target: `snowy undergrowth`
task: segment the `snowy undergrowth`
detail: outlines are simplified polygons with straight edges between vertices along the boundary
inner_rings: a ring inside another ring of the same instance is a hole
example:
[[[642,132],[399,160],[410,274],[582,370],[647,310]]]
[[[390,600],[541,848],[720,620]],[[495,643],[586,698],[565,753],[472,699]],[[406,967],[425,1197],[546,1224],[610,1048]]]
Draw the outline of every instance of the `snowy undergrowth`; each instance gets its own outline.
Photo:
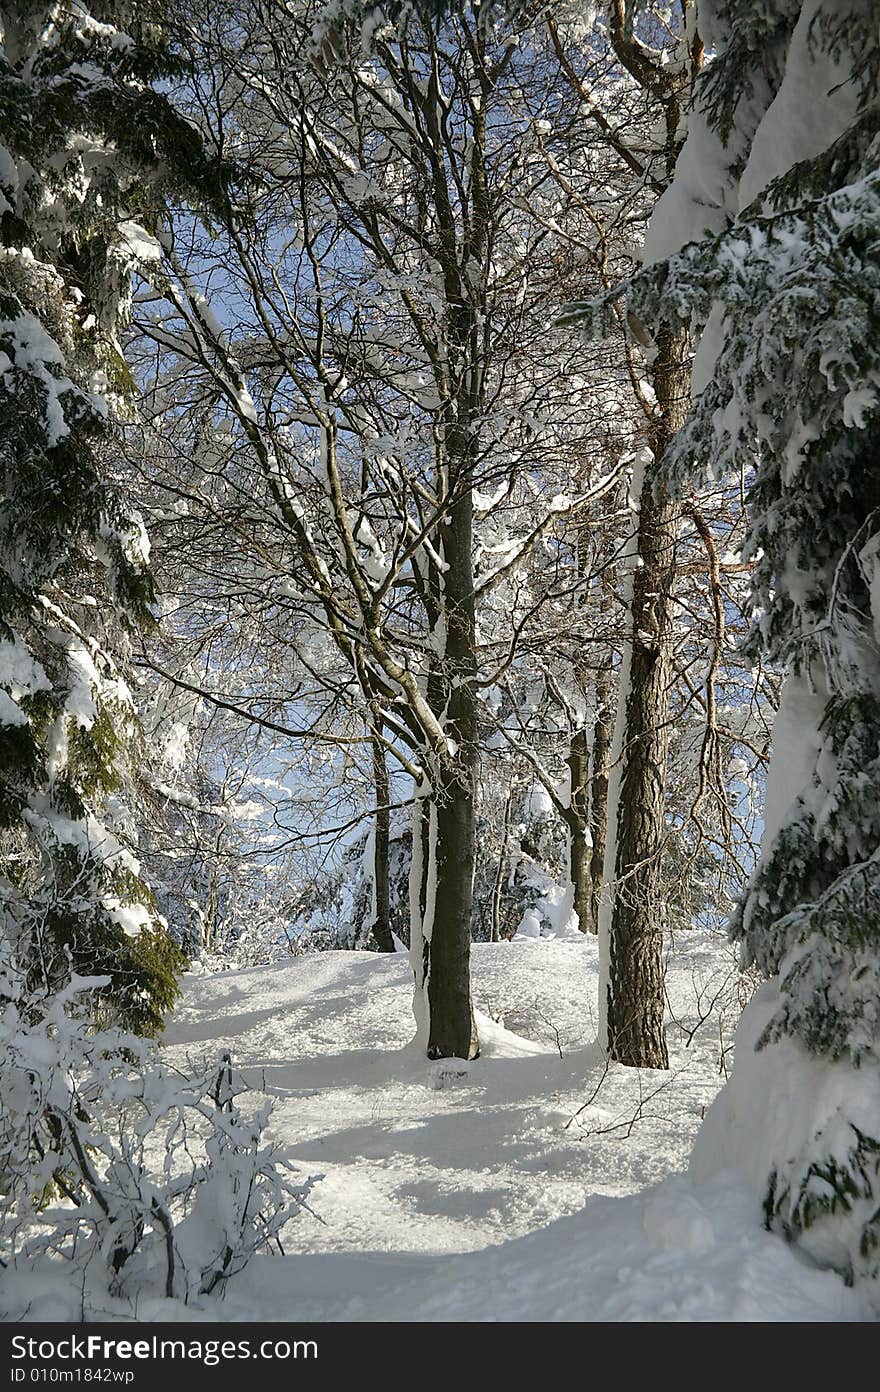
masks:
[[[229,1045],[245,1077],[275,1099],[268,1134],[299,1173],[323,1176],[285,1239],[286,1257],[257,1257],[216,1296],[188,1306],[165,1301],[140,1302],[135,1318],[384,1320],[857,1319],[869,1316],[864,1297],[797,1258],[781,1238],[764,1233],[755,1197],[723,1177],[700,1183],[683,1176],[695,1134],[730,1065],[730,1038],[739,1012],[728,946],[697,935],[682,935],[668,966],[670,1073],[607,1068],[593,1047],[598,966],[595,941],[530,940],[474,947],[474,983],[483,1054],[472,1064],[428,1064],[412,1045],[411,977],[406,959],[335,951],[268,966],[191,978],[168,1035],[167,1060],[187,1067]],[[29,1318],[61,1317],[82,1318],[76,1298],[44,1285],[27,1291]],[[100,1312],[106,1318],[133,1317],[122,1306]]]

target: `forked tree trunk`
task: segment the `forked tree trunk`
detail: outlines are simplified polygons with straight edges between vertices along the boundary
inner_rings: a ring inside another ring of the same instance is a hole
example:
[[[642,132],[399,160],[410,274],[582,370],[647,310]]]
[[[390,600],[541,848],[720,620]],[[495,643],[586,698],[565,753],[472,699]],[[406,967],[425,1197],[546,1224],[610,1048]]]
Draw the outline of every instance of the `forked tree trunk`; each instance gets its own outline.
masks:
[[[450,181],[446,161],[450,150],[444,102],[435,65],[431,64],[424,84],[412,85],[423,94],[420,103],[430,147],[430,188],[436,227],[436,255],[443,274],[447,315],[445,344],[432,359],[443,401],[441,453],[437,457],[437,492],[447,506],[432,539],[444,562],[442,580],[434,579],[444,643],[429,681],[429,700],[447,738],[447,751],[433,753],[433,803],[423,877],[427,875],[422,937],[423,1001],[416,1006],[426,1011],[427,1054],[432,1058],[476,1058],[479,1048],[470,990],[470,952],[475,852],[475,814],[477,782],[476,634],[473,553],[474,422],[483,410],[485,284],[480,290],[470,281],[471,267],[484,265],[488,245],[490,208],[485,157],[486,113],[495,79],[484,59],[480,26],[468,38],[480,95],[474,102],[469,163],[470,196],[466,210],[460,207],[461,183]]]
[[[653,464],[648,466],[641,489],[638,536],[638,563],[633,572],[628,681],[625,685],[621,752],[614,835],[614,861],[610,886],[609,960],[607,990],[607,1041],[611,1059],[631,1066],[667,1068],[668,1058],[664,1029],[663,917],[659,878],[660,856],[665,834],[665,793],[676,539],[681,508],[667,500],[656,487],[657,463],[687,414],[689,399],[688,334],[664,329],[659,336],[652,376],[659,409],[651,440]]]

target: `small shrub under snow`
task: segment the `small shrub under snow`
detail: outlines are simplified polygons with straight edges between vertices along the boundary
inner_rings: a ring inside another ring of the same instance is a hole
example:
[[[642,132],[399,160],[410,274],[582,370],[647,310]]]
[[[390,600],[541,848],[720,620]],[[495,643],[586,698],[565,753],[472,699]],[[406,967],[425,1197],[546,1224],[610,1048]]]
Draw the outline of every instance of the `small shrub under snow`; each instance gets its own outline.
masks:
[[[245,1112],[237,1100],[241,1090],[227,1053],[198,1075],[186,1076],[162,1062],[154,1045],[117,1030],[95,1031],[86,1022],[88,996],[102,982],[76,977],[67,989],[44,999],[24,998],[6,981],[0,1022],[0,1258],[9,1275],[57,1271],[64,1262],[90,1290],[128,1299],[157,1295],[189,1302],[211,1293],[260,1249],[280,1248],[279,1234],[303,1203],[309,1184],[296,1186],[263,1135],[271,1104]]]

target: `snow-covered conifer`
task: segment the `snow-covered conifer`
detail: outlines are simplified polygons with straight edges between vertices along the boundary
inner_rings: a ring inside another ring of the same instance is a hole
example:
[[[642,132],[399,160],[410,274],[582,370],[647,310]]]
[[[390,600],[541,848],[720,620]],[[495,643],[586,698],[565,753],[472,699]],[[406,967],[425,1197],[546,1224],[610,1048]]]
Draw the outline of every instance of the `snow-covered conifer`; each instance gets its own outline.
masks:
[[[3,953],[52,989],[65,981],[71,970],[110,978],[102,998],[108,1014],[143,1032],[154,1032],[175,993],[179,954],[159,922],[129,843],[128,769],[138,730],[132,697],[123,675],[128,634],[149,622],[152,592],[144,530],[116,485],[115,423],[132,388],[120,342],[135,267],[156,257],[158,246],[139,221],[161,177],[169,187],[188,180],[198,160],[198,147],[187,127],[151,85],[169,66],[144,18],[132,6],[102,5],[93,10],[74,1],[5,6],[0,17],[0,349],[0,469],[0,941]]]
[[[666,476],[685,489],[708,468],[751,475],[751,533],[747,553],[754,561],[752,649],[766,653],[789,672],[775,732],[762,859],[731,925],[745,958],[770,978],[740,1030],[737,1069],[696,1146],[697,1169],[740,1163],[763,1198],[766,1221],[850,1277],[878,1272],[880,1179],[878,960],[880,956],[880,568],[880,505],[875,436],[880,408],[880,104],[877,93],[880,40],[876,7],[870,0],[786,0],[772,5],[703,0],[700,30],[719,53],[702,83],[699,106],[672,190],[654,219],[653,266],[634,283],[632,311],[653,322],[705,325],[696,371],[697,403],[666,460]]]

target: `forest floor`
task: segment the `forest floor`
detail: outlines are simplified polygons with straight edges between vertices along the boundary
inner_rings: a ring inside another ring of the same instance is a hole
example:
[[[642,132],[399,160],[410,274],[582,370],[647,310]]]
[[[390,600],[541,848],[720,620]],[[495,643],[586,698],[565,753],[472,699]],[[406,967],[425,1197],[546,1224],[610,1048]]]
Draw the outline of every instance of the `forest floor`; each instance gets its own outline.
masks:
[[[187,977],[185,995],[168,1032],[167,1054],[176,1064],[196,1063],[228,1046],[247,1080],[274,1097],[269,1133],[302,1176],[317,1176],[307,1211],[294,1218],[284,1234],[285,1256],[257,1258],[201,1313],[160,1302],[139,1318],[313,1320],[850,1320],[871,1317],[862,1297],[801,1260],[781,1239],[764,1232],[752,1198],[727,1174],[701,1187],[684,1173],[695,1131],[732,1063],[731,1036],[743,1001],[728,944],[692,932],[679,937],[667,964],[669,1073],[608,1067],[594,1051],[598,966],[595,940],[527,940],[474,946],[472,970],[483,1054],[470,1065],[428,1063],[412,1043],[411,975],[406,958],[331,951],[269,966]]]

